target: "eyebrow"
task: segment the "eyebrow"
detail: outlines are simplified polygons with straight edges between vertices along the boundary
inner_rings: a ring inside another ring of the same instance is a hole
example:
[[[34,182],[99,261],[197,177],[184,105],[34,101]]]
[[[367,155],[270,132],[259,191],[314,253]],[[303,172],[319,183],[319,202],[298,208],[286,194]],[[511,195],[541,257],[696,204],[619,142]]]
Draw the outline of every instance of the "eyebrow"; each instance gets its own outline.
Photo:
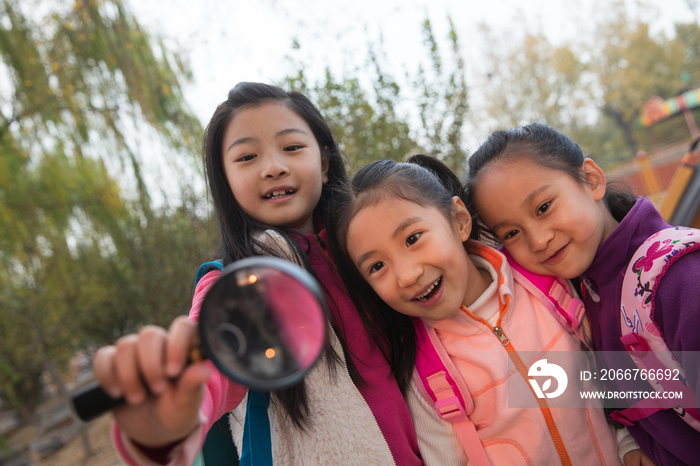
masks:
[[[296,133],[304,134],[308,136],[307,132],[301,129],[297,128],[289,128],[278,131],[275,135],[275,138],[289,134]],[[252,142],[258,141],[258,138],[252,137],[243,137],[234,141],[226,150],[226,153],[235,146],[247,143]]]
[[[536,196],[550,187],[552,185],[546,184],[548,185],[544,185],[537,189],[532,192],[526,197],[521,205],[521,207],[525,207],[531,203]]]
[[[422,220],[418,217],[413,217],[405,220],[397,227],[391,237],[394,238],[411,225]],[[364,262],[374,254],[376,253],[376,250],[373,250],[363,254],[359,257],[357,261],[357,266],[360,270],[363,262]]]
[[[417,217],[413,217],[405,220],[400,224],[398,226],[392,235],[392,238],[394,238],[400,234],[400,233],[411,225],[420,221],[421,221],[421,218]]]
[[[546,184],[548,185],[544,185],[530,193],[522,202],[521,207],[525,207],[529,205],[537,195],[549,188],[552,185]],[[506,219],[502,221],[497,223],[490,229],[493,231],[495,231],[508,222]]]
[[[374,254],[377,252],[373,250],[372,250],[360,256],[357,261],[357,265],[358,269],[361,269],[362,263],[363,263]]]

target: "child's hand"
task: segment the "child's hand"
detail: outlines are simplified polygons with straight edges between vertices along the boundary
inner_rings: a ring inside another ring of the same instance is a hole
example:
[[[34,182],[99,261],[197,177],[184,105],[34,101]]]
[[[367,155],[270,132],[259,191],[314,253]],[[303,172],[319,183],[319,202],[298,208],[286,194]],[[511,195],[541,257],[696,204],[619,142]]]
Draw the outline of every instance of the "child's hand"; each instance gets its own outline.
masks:
[[[640,449],[636,449],[629,452],[624,456],[624,466],[656,466],[656,463],[652,460]]]
[[[150,447],[159,447],[183,439],[199,424],[198,412],[202,399],[206,382],[210,374],[209,368],[202,362],[186,365],[191,349],[198,345],[197,323],[184,317],[178,317],[173,321],[168,332],[157,326],[146,326],[137,334],[128,335],[119,339],[114,346],[107,346],[99,349],[93,360],[94,373],[105,391],[115,398],[124,396],[128,403],[114,410],[115,419],[125,434],[139,444]]]

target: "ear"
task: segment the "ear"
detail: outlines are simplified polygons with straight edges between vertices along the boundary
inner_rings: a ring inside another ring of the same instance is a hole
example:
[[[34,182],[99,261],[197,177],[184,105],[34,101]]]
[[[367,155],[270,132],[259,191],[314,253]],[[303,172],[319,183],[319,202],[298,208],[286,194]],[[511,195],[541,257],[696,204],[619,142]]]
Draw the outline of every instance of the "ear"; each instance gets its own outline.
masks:
[[[322,170],[322,184],[327,184],[328,180],[329,160],[330,159],[322,154],[321,156]]]
[[[462,200],[457,196],[452,197],[452,207],[453,217],[463,243],[468,240],[472,229],[472,221],[471,216]]]
[[[586,158],[581,166],[587,183],[594,196],[595,201],[599,201],[603,199],[606,191],[606,186],[607,182],[605,174],[601,168],[590,158]]]

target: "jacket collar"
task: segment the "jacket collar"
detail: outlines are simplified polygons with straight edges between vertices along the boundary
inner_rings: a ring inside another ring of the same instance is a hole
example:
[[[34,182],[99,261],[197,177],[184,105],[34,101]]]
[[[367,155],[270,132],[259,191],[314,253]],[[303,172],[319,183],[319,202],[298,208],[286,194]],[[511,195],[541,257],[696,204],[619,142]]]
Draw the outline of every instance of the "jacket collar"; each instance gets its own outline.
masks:
[[[585,273],[597,286],[615,281],[618,275],[624,272],[631,257],[640,245],[650,236],[654,233],[669,226],[662,218],[651,202],[641,196],[632,208],[612,233],[600,245],[593,261]]]
[[[472,256],[477,256],[482,258],[490,264],[496,272],[498,277],[497,293],[500,304],[507,303],[506,296],[510,296],[508,302],[513,303],[513,298],[514,280],[511,268],[510,268],[504,255],[498,251],[481,243],[469,240],[465,244],[466,251]],[[489,331],[483,324],[464,312],[458,311],[449,318],[442,321],[436,321],[429,319],[423,319],[425,323],[439,330],[465,335],[474,334],[484,330]],[[512,308],[512,304],[507,308],[503,308],[501,312],[501,323],[505,322],[509,320],[511,315],[508,311]]]
[[[481,243],[469,240],[466,244],[467,253],[480,257],[489,263],[495,270],[497,274],[497,290],[499,303],[502,308],[499,317],[504,318],[503,315],[509,310],[503,306],[507,301],[505,296],[510,296],[510,302],[514,301],[513,300],[514,279],[511,267],[509,266],[506,258],[502,253],[495,249],[487,246]]]

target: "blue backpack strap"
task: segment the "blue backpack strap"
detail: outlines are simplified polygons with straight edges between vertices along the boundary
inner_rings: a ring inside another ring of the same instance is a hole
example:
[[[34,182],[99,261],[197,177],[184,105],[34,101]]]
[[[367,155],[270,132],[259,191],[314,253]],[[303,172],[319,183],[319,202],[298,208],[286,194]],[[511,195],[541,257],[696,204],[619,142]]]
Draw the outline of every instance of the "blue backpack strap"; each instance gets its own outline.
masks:
[[[223,262],[222,259],[214,261],[208,262],[203,264],[198,268],[195,279],[195,287],[201,279],[209,272],[216,269],[223,270]]]
[[[269,397],[269,393],[250,390],[249,389],[244,426],[242,454],[240,460],[240,465],[245,466],[273,466],[272,458],[270,424],[268,415]]]

